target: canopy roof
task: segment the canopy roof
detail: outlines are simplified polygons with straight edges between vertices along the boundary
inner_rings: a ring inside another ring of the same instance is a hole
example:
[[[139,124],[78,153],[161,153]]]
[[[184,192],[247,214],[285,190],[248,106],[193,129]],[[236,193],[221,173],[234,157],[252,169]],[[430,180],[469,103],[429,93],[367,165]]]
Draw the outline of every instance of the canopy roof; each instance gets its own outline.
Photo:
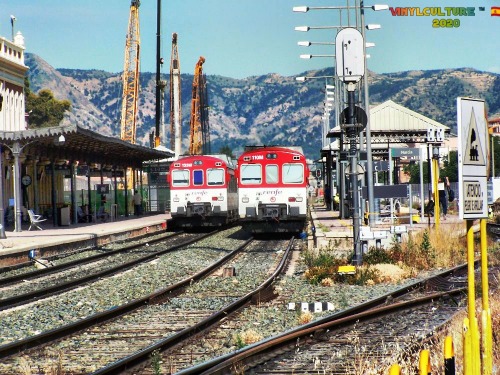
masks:
[[[87,129],[82,128],[76,125],[63,126],[17,131],[0,131],[0,143],[12,147],[17,141],[25,155],[29,158],[37,157],[52,160],[61,159],[91,163],[98,163],[112,165],[119,167],[130,167],[139,168],[144,161],[163,159],[174,156],[173,152],[162,151],[132,144],[116,138],[102,135]]]
[[[443,128],[446,135],[450,133],[450,128],[440,123],[418,113],[402,106],[390,100],[389,100],[370,109],[370,128],[372,139],[372,143],[425,143],[427,135],[427,128]],[[337,126],[330,130],[327,136],[329,138],[340,138],[342,131],[340,126]],[[345,143],[349,142],[345,139]]]

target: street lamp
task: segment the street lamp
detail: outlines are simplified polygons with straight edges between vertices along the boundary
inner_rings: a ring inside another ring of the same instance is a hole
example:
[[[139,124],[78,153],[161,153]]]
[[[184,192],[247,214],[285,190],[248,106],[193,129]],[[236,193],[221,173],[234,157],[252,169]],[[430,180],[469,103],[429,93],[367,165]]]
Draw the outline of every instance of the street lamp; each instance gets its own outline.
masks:
[[[323,78],[327,79],[329,78],[333,79],[334,78],[333,75],[331,76],[301,76],[295,77],[295,80],[299,82],[304,82],[308,80],[315,79],[319,79]],[[328,89],[328,86],[335,87],[331,85],[327,85],[327,87]]]
[[[298,26],[294,28],[296,30],[294,31],[307,32],[311,30],[330,29],[340,29],[343,27],[339,26]]]
[[[300,58],[305,59],[310,59],[316,57],[334,57],[336,56],[331,54],[319,55],[306,54],[302,54],[301,53]]]
[[[300,46],[308,47],[312,45],[335,45],[335,43],[331,42],[317,42],[303,41],[299,41],[297,44]]]
[[[368,6],[331,6],[317,7],[299,6],[293,7],[293,11],[296,12],[305,13],[309,11],[310,10],[336,10],[349,9],[366,8],[370,8],[375,11],[388,10],[389,6],[385,4],[374,4],[376,5]]]

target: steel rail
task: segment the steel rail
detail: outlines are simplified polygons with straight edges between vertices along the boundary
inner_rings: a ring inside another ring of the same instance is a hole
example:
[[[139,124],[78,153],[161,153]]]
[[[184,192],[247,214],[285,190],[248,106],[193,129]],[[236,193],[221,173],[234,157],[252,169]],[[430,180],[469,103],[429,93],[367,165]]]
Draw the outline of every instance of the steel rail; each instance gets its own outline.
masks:
[[[70,335],[84,329],[120,316],[128,313],[148,304],[154,304],[161,297],[174,294],[190,284],[191,282],[199,280],[229,260],[233,257],[252,241],[250,237],[242,246],[226,255],[214,263],[190,277],[180,281],[165,288],[158,290],[143,297],[124,304],[90,316],[75,322],[20,340],[4,345],[0,346],[0,359],[56,340]],[[201,238],[189,241],[191,244]],[[186,244],[176,245],[176,247],[186,246]],[[214,233],[208,233],[204,238]]]
[[[309,328],[313,328],[321,324],[326,324],[330,322],[348,318],[350,316],[362,313],[370,309],[373,309],[385,304],[389,301],[393,301],[397,298],[401,297],[417,289],[430,285],[435,284],[435,280],[440,280],[444,277],[456,274],[461,274],[467,271],[467,265],[463,264],[441,272],[429,278],[416,282],[392,292],[386,294],[382,296],[339,312],[285,332],[280,335],[274,336],[255,344],[250,345],[239,350],[233,353],[226,354],[187,369],[179,371],[176,375],[191,375],[200,374],[205,371],[218,365],[229,359],[234,355],[239,353],[243,353],[258,345],[263,344],[281,336],[295,333]]]
[[[152,345],[127,357],[113,363],[103,368],[92,373],[92,375],[115,374],[122,374],[124,371],[129,370],[150,360],[152,353],[157,350],[161,352],[180,344],[183,341],[209,328],[227,317],[253,301],[255,297],[264,292],[273,284],[275,280],[283,271],[289,259],[294,242],[292,237],[279,264],[271,276],[262,283],[254,290],[228,305],[221,310],[204,319],[191,327],[186,328],[174,335],[159,341]]]
[[[438,299],[458,294],[462,294],[466,293],[467,288],[459,288],[453,290],[437,293],[407,301],[395,303],[361,312],[355,314],[336,319],[331,318],[331,320],[326,322],[316,323],[311,326],[280,335],[264,342],[258,343],[254,345],[246,350],[242,350],[232,353],[215,366],[207,368],[198,367],[176,373],[177,375],[184,374],[197,374],[201,375],[226,374],[237,362],[240,369],[245,361],[249,361],[267,351],[271,350],[277,350],[292,345],[299,339],[304,339],[322,332],[338,329],[385,315],[394,312],[412,307],[431,303]]]
[[[125,247],[115,250],[107,251],[87,257],[84,259],[76,260],[61,264],[16,275],[4,278],[0,278],[0,283],[4,286],[23,280],[28,280],[42,275],[44,276],[77,266],[87,264],[101,259],[106,257],[111,256],[132,250],[141,246],[144,246],[144,243],[138,243],[136,244],[126,245]],[[171,235],[165,235],[150,240],[148,243],[155,243],[160,242],[166,239],[170,239],[179,236],[183,232],[178,232]],[[140,236],[142,238],[135,238],[132,240],[139,240],[143,238],[147,238],[147,236]],[[94,251],[99,249],[90,249]]]
[[[45,298],[60,292],[69,290],[100,278],[105,277],[132,267],[143,262],[148,261],[157,257],[176,250],[214,234],[216,232],[211,232],[194,239],[192,239],[169,248],[145,255],[145,256],[129,261],[108,269],[88,275],[84,277],[46,288],[0,300],[0,311],[37,300],[41,297]]]

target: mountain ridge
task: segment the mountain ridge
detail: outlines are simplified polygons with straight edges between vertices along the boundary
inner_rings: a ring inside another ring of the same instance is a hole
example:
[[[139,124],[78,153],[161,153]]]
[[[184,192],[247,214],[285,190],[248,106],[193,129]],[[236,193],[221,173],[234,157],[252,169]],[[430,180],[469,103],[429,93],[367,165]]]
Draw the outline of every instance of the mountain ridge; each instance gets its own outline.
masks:
[[[295,77],[271,73],[264,75],[238,79],[217,75],[207,75],[211,148],[214,154],[223,146],[229,146],[236,155],[242,151],[245,145],[268,144],[302,146],[308,159],[318,159],[321,146],[321,135],[325,81],[321,79],[312,79],[302,83],[296,82]],[[456,96],[480,97],[486,101],[490,117],[500,116],[500,75],[467,68],[424,71],[414,71],[380,74],[369,72],[369,83],[370,103],[372,107],[389,99],[412,110],[450,127],[456,134]],[[26,53],[25,64],[30,67],[28,74],[31,90],[36,92],[44,88],[49,88],[57,99],[69,99],[72,103],[72,111],[66,115],[63,124],[76,124],[108,136],[120,137],[120,118],[122,87],[121,74],[99,70],[55,69],[37,55]],[[136,138],[138,144],[149,145],[149,135],[155,128],[155,73],[142,72],[140,76],[140,87]],[[188,149],[189,127],[193,75],[182,73],[181,80],[183,152]],[[167,88],[164,103],[166,140],[162,139],[163,146],[170,147],[169,101]],[[308,71],[299,75],[320,77],[333,74],[330,67],[320,70]],[[162,75],[168,86],[169,75]]]

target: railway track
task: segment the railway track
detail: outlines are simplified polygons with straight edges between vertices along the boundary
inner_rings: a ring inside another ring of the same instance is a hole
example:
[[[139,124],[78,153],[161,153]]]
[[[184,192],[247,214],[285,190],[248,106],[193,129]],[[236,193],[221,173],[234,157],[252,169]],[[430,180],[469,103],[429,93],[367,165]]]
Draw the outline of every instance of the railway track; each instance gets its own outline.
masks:
[[[2,286],[0,290],[0,311],[31,302],[35,300],[75,288],[103,277],[109,276],[133,267],[141,263],[149,261],[168,252],[174,251],[181,247],[186,246],[211,234],[200,235],[180,233],[173,235],[158,237],[153,240],[136,242],[116,250],[98,253],[87,257],[65,262],[46,268],[0,279]]]
[[[100,313],[111,311],[116,314],[120,313],[117,306],[145,303],[145,297],[156,293],[198,272],[224,257],[227,253],[247,240],[249,235],[236,228],[232,228],[212,235],[176,251],[169,252],[111,277],[101,278],[82,287],[47,298],[0,312],[0,358],[50,340],[62,335],[63,327],[69,325],[75,325],[74,329],[85,326],[98,319]]]
[[[410,353],[441,328],[458,311],[466,306],[466,278],[464,274],[467,266],[461,266],[368,302],[326,317],[226,355],[220,355],[212,360],[177,372],[178,375],[197,374],[232,374],[241,373],[264,374],[321,373],[336,374],[351,374],[368,373],[370,369],[366,365],[384,366],[384,360],[396,362],[401,359],[393,354]]]
[[[64,265],[71,267],[72,265],[87,261],[91,262],[96,260],[100,257],[105,257],[114,252],[117,254],[121,252],[125,252],[144,245],[161,241],[172,236],[172,238],[183,232],[158,232],[153,234],[147,234],[127,239],[126,241],[121,240],[109,243],[100,247],[90,249],[59,253],[56,255],[40,258],[32,259],[26,262],[16,264],[10,266],[0,267],[0,284],[7,285],[24,279],[28,279],[53,272],[59,268],[64,268]]]
[[[107,323],[100,323],[81,333],[50,346],[28,352],[21,358],[10,357],[6,359],[12,366],[21,362],[26,366],[33,368],[42,364],[47,368],[54,364],[54,359],[58,353],[65,353],[55,362],[63,364],[64,371],[72,374],[89,373],[105,363],[117,360],[122,364],[128,360],[119,360],[123,356],[147,350],[148,345],[160,345],[157,340],[175,341],[186,335],[186,331],[193,327],[197,330],[204,325],[208,325],[220,315],[225,316],[228,310],[224,306],[237,304],[237,300],[255,288],[255,284],[268,275],[270,269],[274,269],[278,257],[275,252],[265,251],[258,251],[259,245],[253,245],[252,249],[241,252],[240,248],[224,257],[224,263],[235,257],[227,266],[238,271],[242,275],[238,278],[222,278],[222,271],[213,269],[221,266],[222,261],[210,267],[197,275],[178,283],[169,290],[164,290],[149,296],[149,303],[141,308],[133,310],[126,315]],[[207,272],[212,272],[211,276],[200,281],[193,282],[205,276]],[[176,296],[184,287],[191,284],[185,293]],[[159,304],[149,304],[153,301],[160,301],[166,298],[166,302]],[[0,368],[3,374],[6,368]],[[108,368],[104,373],[110,373]],[[206,286],[211,283],[216,285]],[[216,311],[223,308],[222,312]],[[110,317],[104,317],[104,321]]]

